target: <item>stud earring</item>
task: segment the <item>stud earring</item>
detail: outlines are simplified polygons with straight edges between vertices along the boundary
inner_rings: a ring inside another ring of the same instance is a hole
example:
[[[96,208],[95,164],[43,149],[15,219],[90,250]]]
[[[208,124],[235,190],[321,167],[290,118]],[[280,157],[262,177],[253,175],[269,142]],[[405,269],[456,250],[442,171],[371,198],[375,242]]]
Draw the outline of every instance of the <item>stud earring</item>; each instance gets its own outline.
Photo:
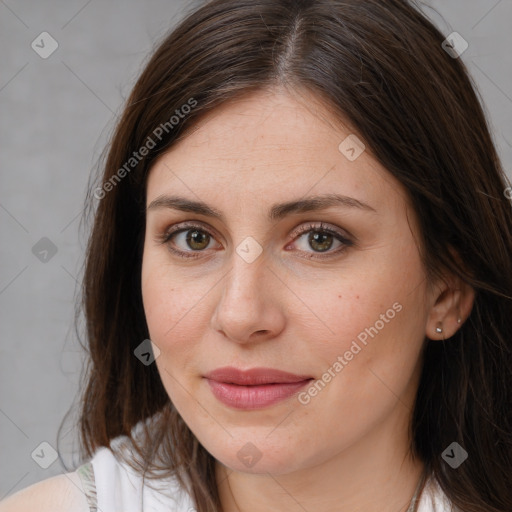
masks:
[[[461,318],[459,317],[457,321],[458,324],[461,324]]]
[[[438,327],[440,326],[436,327],[436,332],[440,334],[440,333],[444,332],[443,331],[442,327]]]

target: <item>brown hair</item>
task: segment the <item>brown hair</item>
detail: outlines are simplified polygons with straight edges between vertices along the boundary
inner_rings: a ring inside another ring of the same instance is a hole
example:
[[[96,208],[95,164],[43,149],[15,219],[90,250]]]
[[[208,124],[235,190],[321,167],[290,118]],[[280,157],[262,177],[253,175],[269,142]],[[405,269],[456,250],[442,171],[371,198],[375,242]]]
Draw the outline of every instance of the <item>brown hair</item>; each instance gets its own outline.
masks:
[[[199,512],[220,511],[213,458],[198,442],[170,401],[154,364],[145,367],[134,355],[134,349],[149,336],[142,304],[140,275],[145,226],[145,182],[152,162],[178,140],[204,114],[242,94],[278,85],[309,91],[351,124],[379,162],[406,187],[420,222],[424,264],[431,278],[446,268],[476,289],[472,313],[456,335],[445,341],[425,343],[423,369],[412,421],[412,453],[421,459],[452,502],[465,512],[503,512],[512,510],[512,366],[511,347],[512,317],[512,221],[510,203],[504,195],[506,183],[481,105],[461,59],[452,58],[441,46],[444,36],[412,5],[404,0],[212,0],[190,14],[161,43],[145,67],[128,100],[111,141],[103,173],[101,193],[88,246],[83,289],[83,297],[90,362],[87,385],[83,395],[80,424],[84,456],[91,457],[96,449],[120,435],[130,436],[135,424],[154,416],[151,434],[135,445],[143,464],[138,468],[151,478],[158,467],[172,474],[184,469]],[[467,460],[455,470],[447,466],[440,454],[455,440],[470,454]]]

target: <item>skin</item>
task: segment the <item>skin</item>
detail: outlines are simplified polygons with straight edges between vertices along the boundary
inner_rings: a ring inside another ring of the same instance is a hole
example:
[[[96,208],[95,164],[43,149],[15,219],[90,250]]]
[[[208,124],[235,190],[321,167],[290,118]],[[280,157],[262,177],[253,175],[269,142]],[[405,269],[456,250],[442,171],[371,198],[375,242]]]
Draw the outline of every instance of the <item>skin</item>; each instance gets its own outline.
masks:
[[[269,88],[217,107],[152,166],[147,181],[147,206],[163,196],[171,194],[206,203],[223,214],[222,220],[194,212],[186,212],[160,205],[148,208],[142,270],[143,301],[151,339],[161,352],[155,361],[168,395],[195,436],[217,460],[216,472],[223,512],[246,511],[406,511],[424,466],[409,455],[409,426],[421,368],[421,350],[425,342],[452,336],[471,309],[473,292],[449,275],[442,282],[428,283],[419,253],[417,222],[404,188],[372,156],[369,147],[354,161],[348,160],[337,147],[353,131],[311,94]],[[214,397],[203,375],[222,366],[273,368],[320,379],[366,328],[373,326],[397,302],[402,309],[386,322],[348,363],[305,405],[295,396],[260,410],[242,411],[224,405]],[[292,212],[275,221],[266,216],[271,205],[334,192],[368,204],[369,209],[339,204],[320,211]],[[352,241],[347,246],[327,234],[327,252],[321,252],[322,244],[308,243],[308,231],[298,235],[297,228],[321,223]],[[162,243],[168,229],[189,220],[211,235],[190,247],[183,232]],[[248,236],[254,238],[264,251],[250,264],[235,251]],[[236,454],[248,442],[255,446],[249,449],[261,458],[249,468]],[[170,252],[170,247],[199,257],[186,259]],[[444,333],[435,333],[440,324]]]

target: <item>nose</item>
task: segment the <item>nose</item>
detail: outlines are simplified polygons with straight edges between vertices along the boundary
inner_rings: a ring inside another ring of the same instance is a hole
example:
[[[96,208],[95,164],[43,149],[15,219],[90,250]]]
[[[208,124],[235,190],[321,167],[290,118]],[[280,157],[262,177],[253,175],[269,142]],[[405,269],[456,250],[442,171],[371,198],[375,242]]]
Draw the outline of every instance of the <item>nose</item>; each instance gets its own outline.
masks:
[[[234,342],[241,344],[245,344],[264,341],[278,336],[285,326],[285,318],[280,290],[283,291],[282,283],[268,267],[263,254],[255,261],[247,263],[234,251],[232,266],[220,283],[220,296],[211,319],[212,328]]]

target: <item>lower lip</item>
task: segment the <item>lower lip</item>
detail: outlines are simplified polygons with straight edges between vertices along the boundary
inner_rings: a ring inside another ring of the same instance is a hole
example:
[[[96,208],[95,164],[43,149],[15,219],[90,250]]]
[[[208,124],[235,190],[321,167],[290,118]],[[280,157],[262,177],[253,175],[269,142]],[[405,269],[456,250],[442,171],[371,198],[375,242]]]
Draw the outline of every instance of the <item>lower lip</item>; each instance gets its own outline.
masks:
[[[257,409],[267,407],[284,400],[292,396],[309,383],[311,379],[293,383],[282,383],[259,385],[249,386],[230,384],[207,379],[213,394],[220,401],[226,405],[239,409]]]

